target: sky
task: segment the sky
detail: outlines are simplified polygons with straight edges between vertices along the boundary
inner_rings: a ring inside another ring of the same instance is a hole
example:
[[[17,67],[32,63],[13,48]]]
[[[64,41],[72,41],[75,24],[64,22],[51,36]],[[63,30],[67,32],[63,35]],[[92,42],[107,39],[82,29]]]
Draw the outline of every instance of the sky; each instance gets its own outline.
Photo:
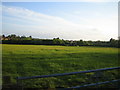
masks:
[[[118,35],[118,2],[93,2],[95,0],[91,0],[92,2],[3,2],[0,6],[0,11],[2,11],[2,33],[6,35],[13,34],[20,35],[31,36],[30,35],[36,38],[50,39],[58,37],[61,39],[70,40],[81,40],[79,39],[88,40],[98,40],[107,41],[111,39],[109,38],[113,38],[117,39]]]

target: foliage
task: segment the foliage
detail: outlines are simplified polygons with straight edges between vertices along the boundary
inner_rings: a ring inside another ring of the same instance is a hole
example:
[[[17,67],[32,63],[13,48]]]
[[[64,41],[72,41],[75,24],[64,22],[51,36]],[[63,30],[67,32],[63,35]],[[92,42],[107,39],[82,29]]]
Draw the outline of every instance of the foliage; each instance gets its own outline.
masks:
[[[120,47],[120,42],[119,44],[120,40],[120,39],[118,40],[112,39],[112,38],[108,41],[89,41],[77,40],[79,41],[71,40],[67,40],[59,39],[59,36],[58,38],[48,39],[42,39],[32,38],[32,36],[27,37],[25,36],[17,36],[14,34],[10,35],[7,36],[3,35],[2,36],[2,43],[5,44],[26,44],[30,45],[28,44],[35,45],[55,45],[70,46],[96,46],[100,47],[98,46],[107,47]]]

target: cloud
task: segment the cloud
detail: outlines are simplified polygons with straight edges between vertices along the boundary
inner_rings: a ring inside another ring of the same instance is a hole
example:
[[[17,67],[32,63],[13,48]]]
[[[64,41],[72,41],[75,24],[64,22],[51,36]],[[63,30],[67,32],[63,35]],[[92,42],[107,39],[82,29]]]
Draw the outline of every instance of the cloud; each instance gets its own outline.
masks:
[[[87,25],[77,24],[70,21],[64,19],[60,17],[43,14],[39,12],[34,12],[34,11],[19,7],[8,6],[4,6],[2,7],[3,11],[3,33],[7,34],[16,33],[14,34],[25,35],[31,35],[35,37],[44,38],[50,38],[59,37],[65,39],[75,39],[80,40],[78,39],[91,40],[101,40],[101,39],[105,40],[106,38],[101,32],[98,28]]]

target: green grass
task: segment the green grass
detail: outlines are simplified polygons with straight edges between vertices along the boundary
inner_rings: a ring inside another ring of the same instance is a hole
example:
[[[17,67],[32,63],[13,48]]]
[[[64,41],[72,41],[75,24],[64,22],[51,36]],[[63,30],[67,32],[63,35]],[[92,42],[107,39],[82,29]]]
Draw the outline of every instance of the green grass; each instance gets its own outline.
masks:
[[[2,55],[3,73],[2,71],[3,76],[11,76],[12,78],[12,83],[16,83],[15,77],[28,76],[47,75],[51,74],[62,73],[81,71],[86,70],[87,70],[103,68],[114,67],[118,66],[118,48],[114,48],[96,47],[86,47],[66,46],[57,46],[37,45],[11,45],[3,44],[2,47]],[[81,82],[86,82],[87,80],[88,79],[84,79],[84,74],[81,78],[80,75],[73,75],[71,76],[55,77],[51,78],[37,79],[31,81],[29,80],[25,81],[25,87],[67,87],[77,85],[81,84],[79,83]],[[114,70],[115,75],[117,74]],[[38,84],[33,84],[33,83],[37,83]]]

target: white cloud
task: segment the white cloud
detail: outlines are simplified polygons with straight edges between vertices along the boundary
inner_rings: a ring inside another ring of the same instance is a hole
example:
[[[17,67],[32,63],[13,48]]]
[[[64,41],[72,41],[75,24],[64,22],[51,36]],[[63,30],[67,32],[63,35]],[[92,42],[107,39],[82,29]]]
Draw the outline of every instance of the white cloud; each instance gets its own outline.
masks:
[[[31,35],[35,37],[46,38],[50,38],[59,37],[65,39],[76,39],[93,40],[105,40],[107,39],[105,35],[103,34],[102,33],[99,29],[103,29],[104,30],[104,24],[103,27],[99,28],[100,27],[102,22],[105,22],[101,20],[100,19],[98,25],[97,23],[93,23],[90,21],[97,22],[99,21],[92,20],[88,21],[88,23],[87,25],[77,24],[66,20],[60,17],[51,16],[36,12],[23,8],[17,7],[13,7],[3,6],[3,33],[7,34],[16,33],[14,34],[25,35]],[[112,25],[112,23],[109,24]],[[106,24],[107,26],[107,23]]]

